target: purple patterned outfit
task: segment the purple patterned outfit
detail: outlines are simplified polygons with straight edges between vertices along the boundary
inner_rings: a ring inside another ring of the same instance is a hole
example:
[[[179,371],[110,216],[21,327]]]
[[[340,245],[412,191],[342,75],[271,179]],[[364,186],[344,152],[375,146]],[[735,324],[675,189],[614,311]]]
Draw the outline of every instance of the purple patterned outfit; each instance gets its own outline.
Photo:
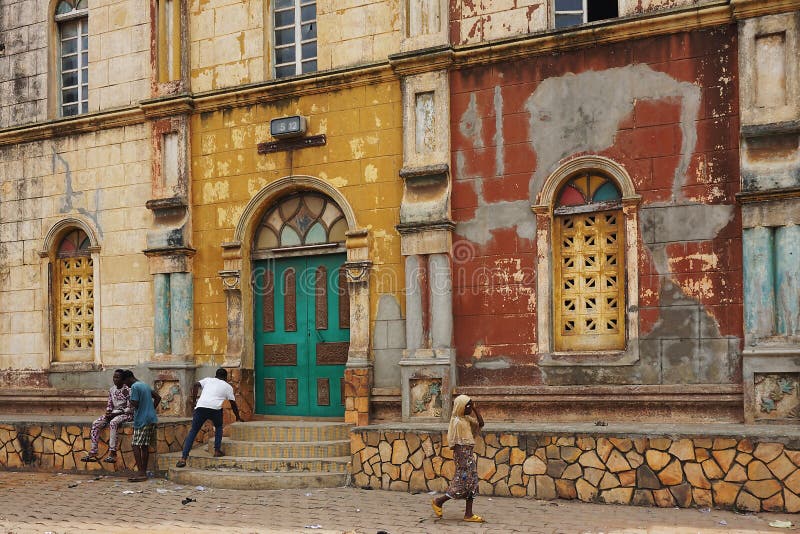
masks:
[[[107,426],[109,426],[109,454],[115,454],[117,447],[117,431],[120,424],[134,420],[133,419],[132,409],[129,401],[130,397],[130,390],[128,386],[124,384],[121,389],[112,384],[109,390],[109,395],[106,412],[114,416],[108,421],[105,414],[93,422],[90,435],[91,441],[91,446],[90,455],[96,455],[98,451],[98,444],[100,431]]]

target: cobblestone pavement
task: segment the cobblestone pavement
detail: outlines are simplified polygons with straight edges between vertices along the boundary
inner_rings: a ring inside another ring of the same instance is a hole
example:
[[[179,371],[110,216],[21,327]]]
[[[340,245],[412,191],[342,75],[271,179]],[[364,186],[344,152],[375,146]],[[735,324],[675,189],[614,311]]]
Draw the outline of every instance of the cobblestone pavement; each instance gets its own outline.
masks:
[[[662,509],[588,504],[571,501],[540,501],[524,498],[478,497],[474,509],[488,520],[483,526],[462,523],[463,503],[447,503],[444,519],[438,520],[432,515],[429,495],[344,488],[276,491],[254,491],[183,487],[162,479],[151,479],[145,483],[133,484],[120,477],[90,477],[86,475],[0,472],[0,532],[13,533],[135,532],[146,533],[266,532],[277,533],[343,533],[376,534],[382,530],[390,534],[413,533],[688,533],[694,534],[784,532],[789,530],[769,527],[768,523],[777,519],[800,523],[800,517],[788,514],[738,515],[732,512],[685,509]],[[182,504],[187,497],[197,501]]]

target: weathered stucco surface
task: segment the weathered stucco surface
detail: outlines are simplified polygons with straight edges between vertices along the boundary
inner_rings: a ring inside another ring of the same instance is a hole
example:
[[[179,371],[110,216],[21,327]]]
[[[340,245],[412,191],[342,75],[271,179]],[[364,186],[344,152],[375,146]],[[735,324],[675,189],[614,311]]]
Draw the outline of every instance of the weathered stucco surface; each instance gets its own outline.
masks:
[[[468,258],[455,266],[456,332],[461,380],[467,384],[491,384],[505,379],[518,383],[729,383],[739,376],[738,354],[741,337],[741,261],[740,222],[732,195],[738,190],[738,130],[736,34],[730,27],[535,58],[520,64],[509,63],[455,73],[450,83],[456,87],[452,107],[454,177],[453,212]],[[624,166],[641,198],[639,209],[639,307],[628,320],[639,320],[640,335],[641,363],[630,367],[548,368],[545,377],[536,365],[535,310],[530,297],[534,287],[536,221],[530,207],[541,202],[539,194],[546,179],[565,161],[580,154],[600,154]]]
[[[57,87],[55,66],[50,64],[49,47],[55,46],[53,38],[56,34],[51,22],[56,3],[44,0],[2,0],[0,9],[5,16],[0,17],[0,30],[6,53],[0,53],[0,94],[4,95],[0,103],[0,128],[40,121],[58,116],[55,102],[48,103],[48,87]],[[89,112],[130,105],[150,94],[148,10],[133,0],[109,2],[100,0],[89,4],[89,57],[91,63],[89,81]]]
[[[191,73],[192,89],[199,92],[273,79],[272,44],[273,40],[271,3],[258,0],[235,1],[225,0],[193,0],[189,5],[191,52]],[[317,70],[322,71],[385,60],[389,54],[400,51],[401,5],[400,0],[382,0],[371,2],[350,2],[318,1],[316,5],[317,13]]]
[[[247,204],[260,190],[276,180],[291,175],[315,176],[338,188],[353,208],[358,225],[369,230],[369,259],[374,263],[370,278],[370,319],[376,316],[380,295],[392,295],[402,304],[403,271],[400,253],[400,239],[393,227],[398,223],[402,188],[398,175],[401,164],[401,96],[398,84],[389,82],[345,89],[322,96],[316,95],[194,115],[192,119],[192,173],[194,197],[193,245],[198,249],[194,259],[195,287],[195,319],[194,348],[197,362],[223,362],[225,352],[227,315],[224,292],[218,273],[223,267],[221,244],[232,241],[235,227]],[[308,118],[309,135],[326,134],[327,145],[261,155],[257,153],[257,144],[269,140],[269,119],[300,113]],[[242,314],[253,314],[249,308]]]
[[[143,254],[146,230],[152,225],[152,214],[143,206],[150,193],[149,135],[147,127],[140,125],[90,134],[0,148],[0,369],[47,369],[51,360],[49,321],[48,283],[39,252],[45,247],[44,238],[54,223],[69,217],[80,217],[95,229],[99,247],[99,285],[95,294],[95,343],[99,345],[102,364],[109,366],[139,364],[150,360],[153,347],[153,308],[151,298],[151,278]]]

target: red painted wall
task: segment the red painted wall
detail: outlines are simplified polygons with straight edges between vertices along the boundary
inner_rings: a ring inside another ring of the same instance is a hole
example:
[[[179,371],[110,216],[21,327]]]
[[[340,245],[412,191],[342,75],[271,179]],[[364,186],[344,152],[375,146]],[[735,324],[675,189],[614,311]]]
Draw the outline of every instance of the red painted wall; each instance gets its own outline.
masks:
[[[473,222],[480,205],[501,211],[505,202],[535,202],[534,174],[555,169],[537,169],[546,155],[536,153],[531,137],[531,115],[526,104],[544,80],[645,64],[654,72],[667,74],[676,84],[687,83],[699,88],[700,106],[691,124],[698,137],[678,200],[672,199],[674,174],[682,156],[681,99],[677,97],[651,98],[640,94],[616,128],[610,145],[594,153],[610,158],[625,167],[642,198],[640,207],[694,203],[735,205],[735,194],[739,191],[737,46],[735,26],[676,34],[452,72],[451,77],[451,120],[453,185],[452,214],[456,224],[454,274],[455,337],[460,385],[536,384],[545,382],[537,363],[535,291],[536,243],[533,233],[520,236],[515,226],[490,229],[490,239],[470,239],[464,225]],[[666,244],[669,272],[659,274],[651,258],[651,248],[639,241],[640,337],[651,335],[666,309],[661,295],[666,283],[681,289],[679,297],[695,301],[715,325],[714,339],[742,338],[741,223],[737,207],[731,220],[712,240],[676,241]],[[645,374],[633,367],[618,382],[638,383]],[[501,109],[502,141],[497,136],[498,113]],[[678,380],[648,375],[647,382]],[[704,335],[699,329],[709,321],[698,316],[698,338]],[[656,335],[669,334],[670,325],[661,325]],[[560,159],[559,163],[586,152],[575,152]],[[499,144],[502,149],[502,164],[497,162]],[[567,93],[563,105],[572,105]],[[730,369],[731,381],[738,369]],[[695,382],[709,381],[698,375]]]

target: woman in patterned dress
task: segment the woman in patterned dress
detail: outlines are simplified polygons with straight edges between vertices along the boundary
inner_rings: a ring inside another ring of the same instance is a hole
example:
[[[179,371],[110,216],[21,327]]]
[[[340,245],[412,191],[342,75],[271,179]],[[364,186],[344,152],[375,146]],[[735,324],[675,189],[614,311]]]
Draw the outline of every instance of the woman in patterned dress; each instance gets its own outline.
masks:
[[[471,399],[465,395],[460,395],[455,399],[451,418],[448,430],[448,445],[452,449],[455,465],[455,473],[446,493],[442,496],[432,500],[431,504],[436,517],[442,517],[442,505],[450,499],[466,499],[464,521],[480,523],[484,521],[482,517],[473,513],[472,507],[474,498],[478,490],[478,480],[476,460],[474,453],[475,437],[484,425],[484,421]]]

